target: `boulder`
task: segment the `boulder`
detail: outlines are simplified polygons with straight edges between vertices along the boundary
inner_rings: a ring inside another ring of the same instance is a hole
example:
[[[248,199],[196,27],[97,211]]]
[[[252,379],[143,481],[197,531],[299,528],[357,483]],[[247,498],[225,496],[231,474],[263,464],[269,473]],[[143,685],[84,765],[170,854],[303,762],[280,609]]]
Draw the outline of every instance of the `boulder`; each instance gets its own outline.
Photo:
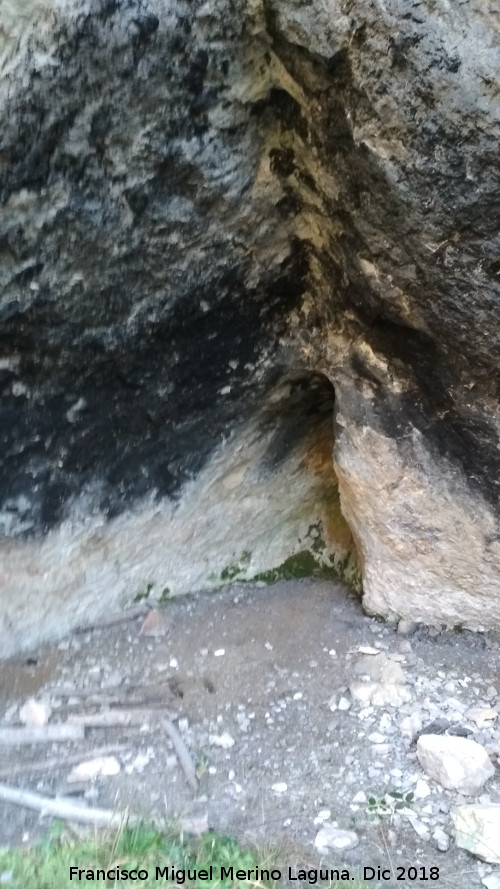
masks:
[[[457,790],[463,794],[472,795],[479,792],[486,781],[493,776],[495,770],[485,749],[474,740],[457,736],[424,734],[417,740],[417,757],[425,773],[447,789]]]
[[[464,805],[454,808],[451,813],[455,831],[455,837],[457,845],[487,862],[494,864],[500,864],[500,805],[481,805]]]

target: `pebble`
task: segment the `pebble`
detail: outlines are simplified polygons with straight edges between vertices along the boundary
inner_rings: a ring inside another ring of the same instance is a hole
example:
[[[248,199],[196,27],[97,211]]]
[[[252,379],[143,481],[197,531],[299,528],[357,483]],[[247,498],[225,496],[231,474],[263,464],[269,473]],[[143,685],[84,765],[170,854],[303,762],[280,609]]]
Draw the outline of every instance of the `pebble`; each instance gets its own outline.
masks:
[[[399,634],[409,636],[414,634],[418,628],[418,624],[410,619],[405,619],[403,618],[398,622],[397,631]]]
[[[436,828],[432,834],[432,838],[438,850],[439,851],[444,853],[448,851],[450,844],[450,839],[448,835],[444,830],[440,828]]]
[[[423,779],[419,778],[416,783],[414,794],[416,799],[424,799],[431,795],[431,790],[427,782]]]
[[[320,810],[314,820],[314,825],[322,824],[329,819],[331,815],[331,811],[328,809],[323,809],[325,810]]]
[[[172,628],[173,622],[171,615],[164,611],[154,610],[149,611],[144,620],[139,631],[139,634],[149,637],[161,637],[166,635],[170,630]]]
[[[217,746],[223,749],[229,749],[233,747],[235,743],[234,738],[227,732],[225,732],[220,735],[209,735],[209,743],[213,746]]]
[[[30,697],[19,711],[19,719],[25,726],[40,727],[45,726],[51,717],[52,709],[47,699],[37,700]]]
[[[374,732],[368,735],[368,740],[377,745],[383,744],[388,740],[385,736],[379,732]]]
[[[329,850],[334,851],[343,852],[356,847],[359,843],[359,837],[354,831],[339,829],[335,823],[328,822],[324,822],[321,828],[315,837],[314,844],[317,849],[322,852]]]
[[[274,784],[273,784],[271,788],[275,793],[280,794],[284,793],[287,791],[288,787],[286,783],[284,782],[278,782]]]

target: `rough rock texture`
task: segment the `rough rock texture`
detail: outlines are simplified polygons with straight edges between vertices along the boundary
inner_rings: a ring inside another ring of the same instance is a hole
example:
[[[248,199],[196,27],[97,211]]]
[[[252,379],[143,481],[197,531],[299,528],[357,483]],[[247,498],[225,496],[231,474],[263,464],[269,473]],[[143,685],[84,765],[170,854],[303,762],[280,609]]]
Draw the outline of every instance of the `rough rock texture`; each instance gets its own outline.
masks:
[[[335,464],[342,504],[362,560],[365,607],[373,613],[470,626],[498,626],[500,583],[498,392],[500,235],[498,227],[500,4],[476,0],[451,5],[443,0],[312,0],[214,0],[207,2],[84,0],[74,4],[0,0],[0,97],[2,104],[0,155],[0,316],[2,593],[4,610],[0,642],[4,653],[69,627],[100,609],[149,589],[177,592],[219,583],[222,576],[255,575],[324,539],[343,566],[353,546],[339,516],[335,474],[325,464],[326,419],[335,410]]]
[[[455,838],[458,846],[485,860],[494,864],[500,864],[500,805],[464,805],[455,807],[451,813],[455,829]]]
[[[473,795],[479,792],[487,780],[494,776],[495,770],[486,750],[474,740],[468,738],[442,735],[424,734],[419,737],[416,750],[418,759],[426,774],[448,789],[455,789],[464,794]]]

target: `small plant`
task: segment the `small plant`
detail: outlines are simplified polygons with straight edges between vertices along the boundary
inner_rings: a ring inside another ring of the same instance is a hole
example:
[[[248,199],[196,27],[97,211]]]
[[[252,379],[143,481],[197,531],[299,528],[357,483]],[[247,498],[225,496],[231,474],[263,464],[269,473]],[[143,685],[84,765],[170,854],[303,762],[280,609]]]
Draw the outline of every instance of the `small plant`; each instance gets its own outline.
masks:
[[[414,798],[414,792],[403,793],[396,791],[389,791],[387,795],[379,799],[372,796],[368,798],[368,813],[381,819],[388,816],[392,819],[396,813],[410,808]]]

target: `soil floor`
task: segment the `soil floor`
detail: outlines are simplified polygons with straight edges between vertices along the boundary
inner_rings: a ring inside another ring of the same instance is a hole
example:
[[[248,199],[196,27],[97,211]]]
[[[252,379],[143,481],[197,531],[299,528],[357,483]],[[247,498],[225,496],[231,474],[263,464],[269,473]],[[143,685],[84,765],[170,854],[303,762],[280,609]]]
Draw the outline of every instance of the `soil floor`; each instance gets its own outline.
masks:
[[[491,869],[455,846],[450,811],[456,805],[470,801],[500,802],[500,768],[474,800],[443,789],[425,776],[416,757],[415,741],[404,727],[417,713],[423,726],[444,717],[492,751],[500,739],[500,655],[498,634],[456,633],[417,627],[409,636],[364,615],[359,602],[341,586],[323,580],[284,581],[268,587],[233,586],[215,594],[199,595],[170,601],[152,636],[140,632],[144,616],[76,633],[60,643],[2,663],[0,675],[0,713],[4,727],[19,724],[19,710],[29,697],[48,699],[52,712],[49,725],[104,712],[128,711],[136,725],[85,729],[84,741],[0,748],[1,781],[47,796],[67,796],[93,806],[123,809],[166,820],[207,815],[209,826],[267,849],[274,867],[345,866],[354,878],[366,867],[385,869],[384,887],[413,884],[477,888]],[[358,660],[378,651],[402,665],[409,699],[396,705],[371,706],[353,699],[349,690]],[[0,845],[29,843],[46,831],[50,822],[35,812],[9,803],[0,803]],[[119,772],[87,781],[67,782],[75,759],[91,760],[96,749],[115,744]],[[324,820],[357,833],[359,843],[343,853],[320,853],[313,843]],[[160,719],[166,714],[178,728],[196,765],[198,789],[190,789]],[[479,727],[466,717],[469,707],[495,707],[498,717]],[[388,793],[413,791],[420,789],[407,811],[394,812]],[[389,811],[369,812],[369,797],[389,800]],[[434,836],[436,829],[450,838],[448,851],[439,851]],[[439,880],[428,879],[431,867],[439,868]],[[418,868],[416,880],[400,869]]]

